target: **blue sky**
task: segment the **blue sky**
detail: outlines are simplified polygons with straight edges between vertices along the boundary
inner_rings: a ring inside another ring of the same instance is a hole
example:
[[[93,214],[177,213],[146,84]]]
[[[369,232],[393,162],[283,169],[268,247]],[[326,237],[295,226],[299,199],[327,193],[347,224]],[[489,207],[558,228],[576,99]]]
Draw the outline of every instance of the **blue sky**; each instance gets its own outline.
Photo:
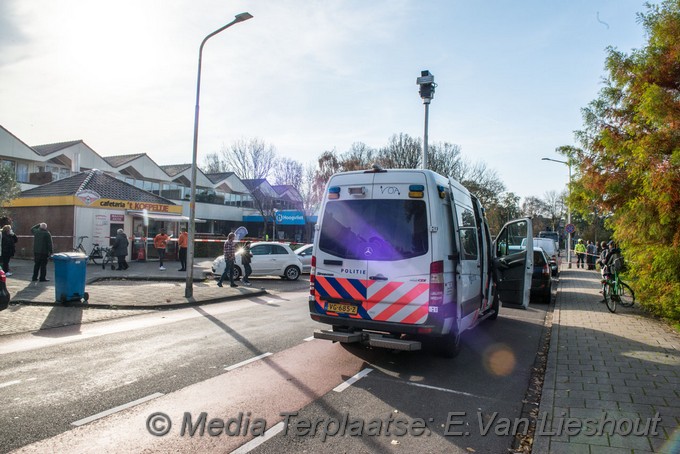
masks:
[[[415,81],[423,68],[431,71],[438,86],[430,108],[429,141],[460,144],[463,156],[496,170],[508,189],[521,196],[543,196],[546,191],[566,189],[567,169],[559,164],[541,161],[541,157],[562,158],[553,151],[560,145],[575,145],[573,131],[582,128],[581,109],[597,96],[602,84],[606,46],[627,52],[645,45],[645,36],[635,14],[644,10],[643,0],[370,0],[280,0],[258,1],[194,0],[120,0],[114,3],[85,0],[1,0],[0,17],[0,124],[31,145],[82,139],[102,156],[145,152],[160,165],[191,162],[198,48],[203,37],[232,20],[234,15],[248,10],[255,18],[236,25],[209,40],[204,49],[200,107],[199,164],[207,153],[215,152],[241,138],[256,137],[275,147],[279,155],[310,163],[326,150],[346,151],[356,141],[376,148],[385,145],[392,134],[401,132],[422,138],[424,110]]]

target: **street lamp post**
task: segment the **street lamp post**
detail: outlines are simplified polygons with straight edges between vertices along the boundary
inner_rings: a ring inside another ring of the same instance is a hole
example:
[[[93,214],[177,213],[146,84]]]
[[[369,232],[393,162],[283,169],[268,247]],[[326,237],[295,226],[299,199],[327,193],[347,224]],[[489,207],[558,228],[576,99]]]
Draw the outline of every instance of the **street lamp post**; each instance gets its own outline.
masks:
[[[202,56],[203,48],[207,40],[235,24],[249,19],[253,17],[250,13],[245,12],[236,15],[234,20],[206,36],[201,43],[199,49],[195,113],[192,157],[191,178],[190,201],[190,213],[187,252],[188,263],[186,280],[185,297],[189,298],[193,296],[193,277],[194,255],[195,225],[196,210],[195,203],[196,190],[197,168],[197,156],[198,134],[201,73]]]
[[[278,209],[274,208],[273,211],[273,241],[277,241],[277,217]]]
[[[567,208],[568,206],[568,213],[567,224],[571,226],[571,202],[570,200],[571,196],[572,176],[572,172],[571,161],[563,161],[545,157],[541,160],[555,162],[567,165],[569,170],[568,201]],[[568,268],[572,268],[571,259],[571,250],[572,238],[571,236],[572,232],[568,230],[567,258],[568,264]]]
[[[419,92],[425,106],[424,134],[423,139],[423,156],[422,165],[423,169],[428,169],[428,139],[429,107],[430,103],[433,98],[436,86],[434,82],[434,76],[427,70],[423,70],[420,77],[417,78],[417,83],[420,87]]]

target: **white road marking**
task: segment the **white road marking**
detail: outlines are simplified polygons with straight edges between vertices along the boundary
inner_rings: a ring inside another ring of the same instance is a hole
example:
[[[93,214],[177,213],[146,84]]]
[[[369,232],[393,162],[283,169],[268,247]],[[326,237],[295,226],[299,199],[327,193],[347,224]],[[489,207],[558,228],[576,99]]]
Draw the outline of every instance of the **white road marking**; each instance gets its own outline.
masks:
[[[7,382],[3,383],[0,383],[0,388],[2,388],[17,384],[21,383],[23,381],[21,380],[15,380]]]
[[[231,454],[245,454],[249,452],[257,447],[269,439],[273,437],[279,433],[284,429],[284,423],[280,422],[265,432],[263,436],[256,437],[247,443],[243,445],[237,449],[231,452]]]
[[[303,339],[303,341],[307,342],[311,341],[315,339],[314,336],[310,336],[310,337]]]
[[[429,385],[420,384],[412,382],[403,382],[406,384],[412,386],[440,391],[477,398],[481,399],[485,399],[485,397],[476,395],[462,391],[458,391],[446,388],[437,387]]]
[[[357,381],[365,376],[374,370],[370,368],[366,368],[361,371],[350,378],[333,389],[333,391],[338,392],[342,392],[353,384]]]
[[[37,377],[32,377],[25,380],[20,380],[22,379],[17,380],[13,380],[8,382],[2,383],[0,383],[0,388],[2,388],[22,383],[24,381],[28,382],[37,380]]]
[[[71,424],[74,426],[81,426],[93,421],[132,407],[156,398],[160,397],[164,395],[163,393],[155,393],[153,394],[133,401],[113,408],[74,422]]]
[[[225,369],[226,371],[230,371],[245,365],[266,357],[272,355],[271,351],[263,354],[249,359],[227,367]]]

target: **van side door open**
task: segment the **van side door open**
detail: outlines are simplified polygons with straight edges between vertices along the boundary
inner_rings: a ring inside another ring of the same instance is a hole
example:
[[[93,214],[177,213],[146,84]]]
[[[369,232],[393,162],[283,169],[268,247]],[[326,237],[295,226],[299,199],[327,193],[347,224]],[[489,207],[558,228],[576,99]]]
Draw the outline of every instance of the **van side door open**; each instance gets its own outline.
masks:
[[[529,298],[533,268],[533,233],[531,219],[523,218],[505,224],[497,237],[494,245],[495,249],[494,270],[497,276],[497,289],[500,300],[505,305],[517,305],[527,309],[529,302]]]

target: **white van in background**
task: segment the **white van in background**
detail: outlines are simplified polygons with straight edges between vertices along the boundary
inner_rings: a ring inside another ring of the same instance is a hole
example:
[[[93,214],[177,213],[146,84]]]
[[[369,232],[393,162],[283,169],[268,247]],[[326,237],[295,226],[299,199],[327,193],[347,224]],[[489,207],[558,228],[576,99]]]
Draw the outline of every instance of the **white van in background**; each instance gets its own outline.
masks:
[[[552,277],[557,277],[559,273],[559,268],[561,260],[559,256],[559,251],[556,244],[551,238],[545,237],[543,238],[533,238],[533,243],[534,247],[539,247],[543,249],[548,258],[550,263],[551,273]],[[525,244],[523,241],[522,248]]]
[[[522,219],[507,223],[498,236],[494,248],[481,204],[458,182],[428,170],[386,170],[375,168],[371,170],[340,173],[332,176],[327,184],[317,225],[310,277],[310,315],[313,320],[330,325],[333,329],[314,332],[315,338],[403,350],[419,350],[423,339],[433,339],[445,356],[454,356],[459,352],[461,332],[476,326],[483,318],[497,318],[501,302],[527,308],[533,268],[533,252],[531,220]],[[524,238],[526,247],[519,248]]]
[[[552,239],[555,243],[556,246],[555,246],[558,251],[558,257],[559,255],[560,245],[558,232],[552,231],[542,231],[538,233],[538,238],[548,238]]]

